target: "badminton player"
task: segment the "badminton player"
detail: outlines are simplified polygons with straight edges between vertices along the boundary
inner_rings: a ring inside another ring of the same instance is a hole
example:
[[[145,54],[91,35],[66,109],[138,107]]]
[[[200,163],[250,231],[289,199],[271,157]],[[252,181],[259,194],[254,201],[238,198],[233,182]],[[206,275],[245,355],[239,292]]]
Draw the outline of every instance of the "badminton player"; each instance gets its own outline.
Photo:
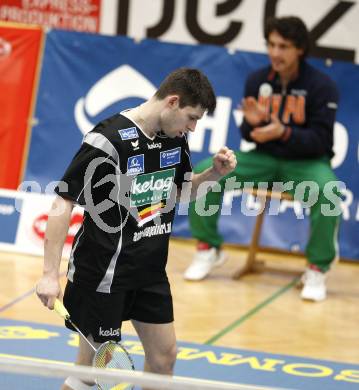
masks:
[[[63,301],[73,321],[93,343],[102,343],[108,340],[120,341],[121,335],[121,323],[125,320],[131,320],[145,350],[145,371],[171,375],[176,357],[176,343],[171,292],[165,269],[168,252],[168,246],[174,215],[174,204],[184,183],[191,189],[191,198],[195,197],[200,184],[206,181],[215,182],[232,171],[236,164],[234,153],[225,146],[214,155],[211,166],[200,174],[192,175],[187,133],[195,131],[196,124],[205,112],[213,113],[216,103],[214,92],[206,76],[197,69],[181,68],[169,74],[152,98],[137,107],[116,114],[100,123],[84,137],[83,143],[67,169],[56,191],[57,195],[47,224],[43,275],[37,285],[37,295],[45,306],[52,309],[56,298],[62,298],[59,280],[59,268],[63,245],[67,234],[73,206],[77,204],[84,206],[84,221],[75,238],[68,266],[67,281]],[[91,365],[94,352],[81,337],[76,364]],[[66,379],[62,389],[80,390],[90,388],[91,383],[84,383],[72,377]],[[71,329],[71,324],[65,323]]]

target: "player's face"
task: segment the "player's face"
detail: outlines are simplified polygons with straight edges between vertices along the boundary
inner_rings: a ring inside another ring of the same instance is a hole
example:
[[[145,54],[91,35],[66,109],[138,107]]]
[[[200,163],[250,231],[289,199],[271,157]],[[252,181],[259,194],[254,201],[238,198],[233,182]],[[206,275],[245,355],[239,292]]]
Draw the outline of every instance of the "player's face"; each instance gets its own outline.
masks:
[[[289,75],[297,71],[301,55],[303,54],[303,49],[299,49],[295,47],[292,41],[284,38],[278,33],[278,32],[274,31],[269,34],[267,45],[268,53],[272,66],[273,70],[281,74],[285,74]]]
[[[161,127],[163,131],[168,137],[172,138],[177,137],[181,137],[186,133],[195,131],[195,128],[199,119],[201,119],[205,111],[201,106],[192,107],[192,106],[179,107],[179,103],[178,100],[173,102],[169,102],[169,104],[165,111],[162,113],[161,120]]]

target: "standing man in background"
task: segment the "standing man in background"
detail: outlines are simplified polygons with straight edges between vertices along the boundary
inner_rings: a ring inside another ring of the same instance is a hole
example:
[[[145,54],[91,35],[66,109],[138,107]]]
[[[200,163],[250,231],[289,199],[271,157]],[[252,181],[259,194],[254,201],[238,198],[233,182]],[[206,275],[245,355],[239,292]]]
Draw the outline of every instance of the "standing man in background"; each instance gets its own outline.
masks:
[[[269,19],[265,28],[265,37],[271,66],[260,69],[249,75],[246,82],[242,106],[244,118],[241,128],[242,137],[247,140],[256,144],[256,149],[249,152],[236,152],[238,164],[236,169],[229,177],[234,176],[238,182],[268,182],[270,186],[275,182],[285,182],[294,181],[294,188],[303,181],[310,181],[316,183],[317,192],[311,195],[317,196],[317,200],[310,210],[310,233],[306,251],[308,266],[302,278],[304,286],[301,293],[303,299],[318,301],[326,299],[326,274],[337,255],[337,234],[340,211],[338,191],[334,192],[327,198],[324,189],[327,183],[338,180],[330,167],[330,160],[333,156],[333,132],[338,101],[338,94],[336,86],[330,78],[307,63],[305,59],[309,49],[309,37],[307,29],[302,20],[294,16]],[[190,225],[193,236],[198,239],[197,253],[183,277],[188,280],[200,280],[206,277],[214,267],[221,265],[225,260],[225,255],[221,249],[223,239],[219,233],[217,227],[219,212],[208,217],[198,216],[194,202],[190,208]],[[226,177],[219,182],[222,192],[212,191],[206,195],[206,205],[219,205],[224,190]],[[202,172],[210,166],[210,160],[206,159],[195,167],[195,172]],[[326,213],[322,211],[329,208],[334,209],[335,213]]]

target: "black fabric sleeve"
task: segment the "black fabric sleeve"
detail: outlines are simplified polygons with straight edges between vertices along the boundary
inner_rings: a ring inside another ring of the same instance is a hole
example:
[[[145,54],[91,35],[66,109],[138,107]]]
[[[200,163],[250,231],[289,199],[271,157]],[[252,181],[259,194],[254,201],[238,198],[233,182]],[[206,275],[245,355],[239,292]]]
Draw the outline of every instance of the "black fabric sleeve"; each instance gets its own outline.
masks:
[[[77,204],[84,206],[86,205],[84,190],[87,185],[91,186],[91,192],[99,181],[107,175],[112,174],[116,171],[115,164],[105,152],[86,143],[83,143],[71,162],[64,174],[64,175],[55,189],[55,193],[64,198],[72,201]]]
[[[177,180],[178,182],[176,183],[179,188],[183,188],[182,187],[183,182],[188,180],[187,176],[184,174],[192,172],[192,167],[191,158],[187,137],[183,135],[183,142],[181,148],[181,165],[180,172],[179,172]]]

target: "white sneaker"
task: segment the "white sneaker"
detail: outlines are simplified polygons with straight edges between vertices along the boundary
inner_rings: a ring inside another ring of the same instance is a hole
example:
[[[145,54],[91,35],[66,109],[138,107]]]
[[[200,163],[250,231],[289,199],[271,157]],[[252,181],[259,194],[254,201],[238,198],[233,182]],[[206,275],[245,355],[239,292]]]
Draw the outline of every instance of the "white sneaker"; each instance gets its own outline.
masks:
[[[222,251],[213,247],[205,250],[198,250],[190,266],[186,270],[184,274],[184,279],[189,280],[196,281],[204,279],[210,272],[214,268],[222,265],[227,259],[226,254]]]
[[[315,269],[307,268],[302,278],[303,288],[301,292],[301,298],[306,300],[319,301],[325,300],[327,295],[325,282],[326,278],[326,274]]]

